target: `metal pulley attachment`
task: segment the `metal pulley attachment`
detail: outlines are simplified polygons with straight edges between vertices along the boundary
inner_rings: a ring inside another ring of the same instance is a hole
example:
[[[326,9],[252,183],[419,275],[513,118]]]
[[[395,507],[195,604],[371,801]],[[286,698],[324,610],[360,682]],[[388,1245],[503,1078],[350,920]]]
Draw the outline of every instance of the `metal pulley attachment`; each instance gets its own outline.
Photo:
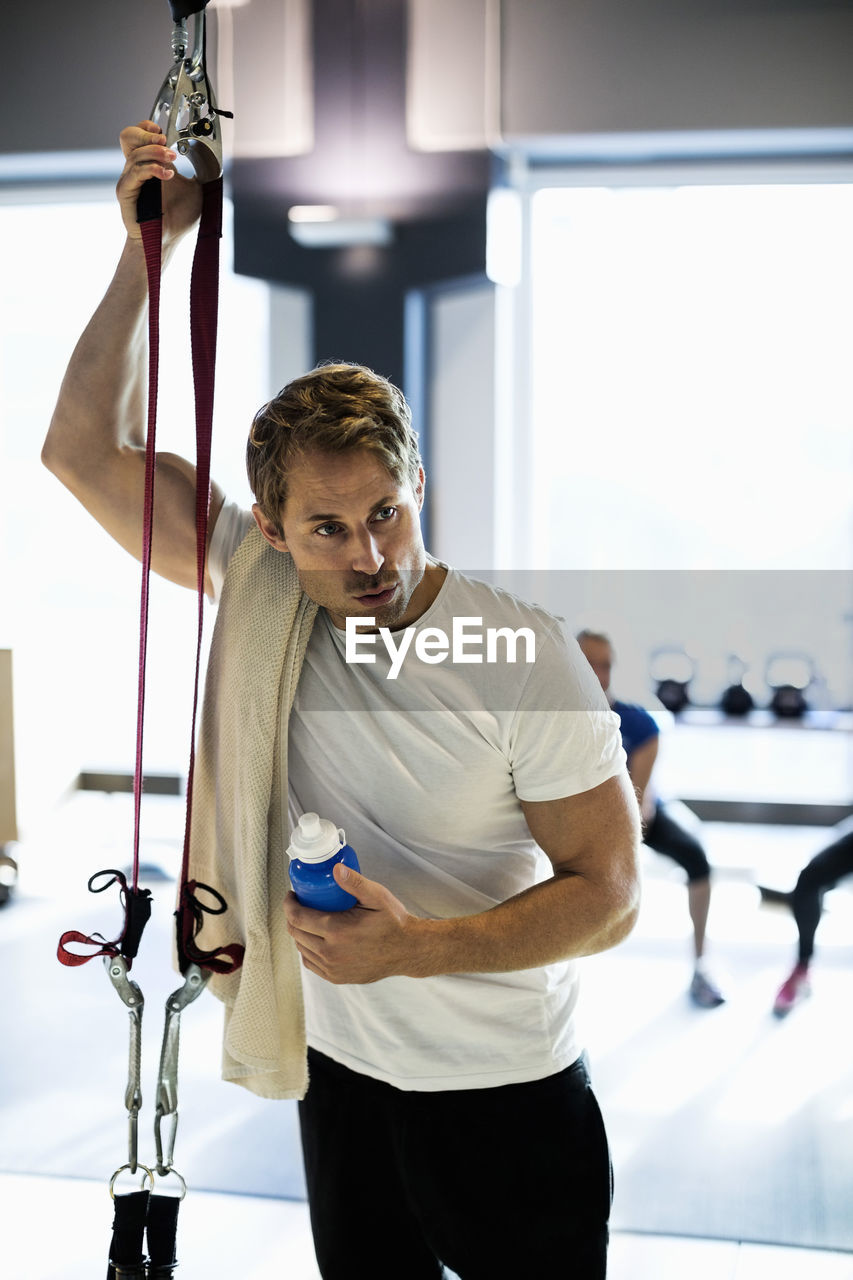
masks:
[[[222,175],[222,144],[218,116],[231,114],[217,110],[212,87],[205,66],[205,0],[199,5],[199,0],[176,0],[170,5],[174,22],[171,38],[173,64],[162,83],[151,112],[151,118],[165,133],[167,143],[188,159],[199,182],[206,183]],[[190,16],[193,21],[193,37],[191,43],[186,22]]]

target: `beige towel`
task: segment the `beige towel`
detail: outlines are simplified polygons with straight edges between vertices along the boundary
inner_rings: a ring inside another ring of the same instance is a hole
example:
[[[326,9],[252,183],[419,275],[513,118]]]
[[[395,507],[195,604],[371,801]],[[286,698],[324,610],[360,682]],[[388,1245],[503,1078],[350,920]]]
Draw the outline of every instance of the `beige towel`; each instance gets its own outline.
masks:
[[[204,950],[236,941],[245,944],[243,969],[228,975],[213,975],[208,988],[226,1004],[222,1075],[269,1099],[303,1097],[307,1086],[306,1045],[299,956],[285,926],[283,900],[290,883],[287,870],[287,804],[279,780],[286,775],[287,735],[277,731],[287,721],[317,607],[301,590],[291,557],[270,548],[257,528],[252,528],[231,561],[224,584],[210,651],[194,781],[190,877],[210,885],[225,897],[229,910],[221,916],[207,915],[197,943]]]

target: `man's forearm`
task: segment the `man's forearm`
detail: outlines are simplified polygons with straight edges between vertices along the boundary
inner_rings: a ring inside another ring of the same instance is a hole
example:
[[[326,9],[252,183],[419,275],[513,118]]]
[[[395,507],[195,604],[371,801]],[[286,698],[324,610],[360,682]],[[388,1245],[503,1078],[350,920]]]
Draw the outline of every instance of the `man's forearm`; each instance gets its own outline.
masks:
[[[450,973],[505,972],[527,969],[604,950],[619,943],[633,927],[638,909],[638,881],[627,857],[623,877],[612,875],[606,885],[564,871],[487,911],[459,918],[425,919],[411,915],[385,887],[341,866],[334,868],[336,881],[357,897],[359,907],[340,913],[321,913],[301,906],[293,894],[288,894],[285,908],[290,932],[296,942],[306,968],[333,983],[370,983],[390,976],[427,977]]]
[[[604,889],[580,875],[558,872],[553,878],[532,887],[488,911],[464,917],[436,920],[415,920],[410,927],[411,958],[405,969],[409,976],[422,977],[455,972],[504,972],[532,968],[562,960],[600,952],[618,944],[630,931],[636,919],[639,902],[638,888],[630,875]]]
[[[616,945],[631,931],[639,911],[639,822],[635,797],[623,772],[588,791],[555,801],[521,802],[532,834],[551,859],[555,875],[482,913],[434,920],[413,916],[388,888],[339,863],[333,870],[337,883],[356,898],[358,907],[339,913],[324,913],[305,907],[289,892],[284,907],[289,930],[308,970],[333,983],[368,983],[392,976],[428,977],[448,973],[511,972],[599,952]]]

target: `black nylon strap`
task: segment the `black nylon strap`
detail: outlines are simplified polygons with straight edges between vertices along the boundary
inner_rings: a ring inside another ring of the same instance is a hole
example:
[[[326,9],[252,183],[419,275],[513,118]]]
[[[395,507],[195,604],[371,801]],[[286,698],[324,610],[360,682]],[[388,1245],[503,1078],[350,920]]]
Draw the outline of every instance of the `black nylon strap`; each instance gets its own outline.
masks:
[[[146,1229],[147,1246],[149,1259],[148,1268],[148,1280],[170,1280],[176,1265],[176,1241],[180,1201],[178,1197],[152,1194],[149,1202]]]
[[[148,1188],[127,1194],[116,1196],[114,1202],[113,1234],[111,1243],[107,1280],[144,1280],[145,1274],[143,1247],[143,1239],[150,1192]]]
[[[142,223],[159,219],[162,215],[162,185],[160,179],[150,178],[143,183],[137,198],[137,222]]]

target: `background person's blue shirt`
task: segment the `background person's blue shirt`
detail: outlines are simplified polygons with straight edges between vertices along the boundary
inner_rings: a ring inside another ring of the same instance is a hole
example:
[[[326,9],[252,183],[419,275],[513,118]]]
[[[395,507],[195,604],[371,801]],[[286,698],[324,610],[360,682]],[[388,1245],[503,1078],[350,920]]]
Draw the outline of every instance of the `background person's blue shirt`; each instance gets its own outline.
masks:
[[[612,703],[612,708],[620,718],[620,728],[623,747],[629,760],[632,752],[652,738],[659,735],[659,726],[651,714],[639,705],[623,703],[617,700]]]

